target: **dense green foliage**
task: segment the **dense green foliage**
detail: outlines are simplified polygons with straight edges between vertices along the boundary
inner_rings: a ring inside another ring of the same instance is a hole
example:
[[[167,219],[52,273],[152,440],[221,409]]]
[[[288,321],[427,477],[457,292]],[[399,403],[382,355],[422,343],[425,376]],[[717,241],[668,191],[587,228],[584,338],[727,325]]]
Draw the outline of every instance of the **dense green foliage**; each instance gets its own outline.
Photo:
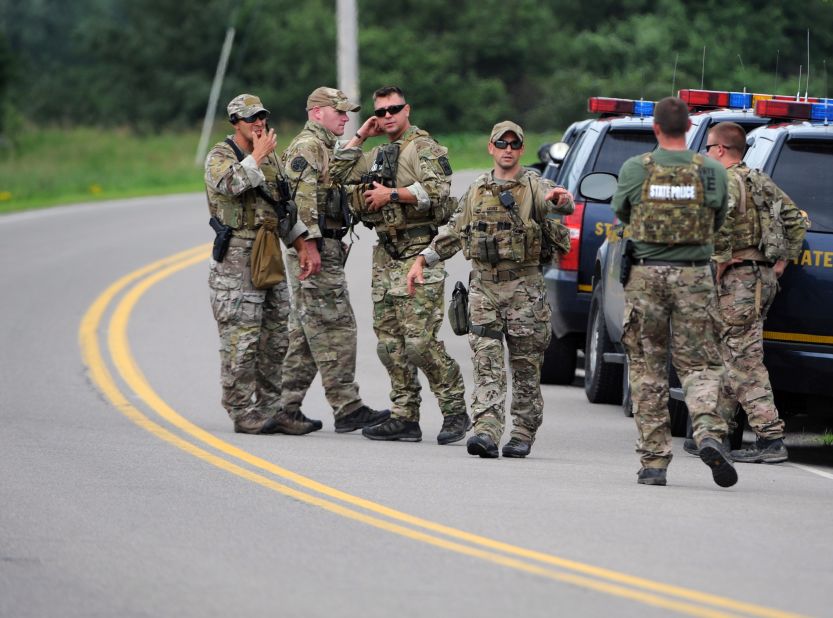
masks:
[[[361,96],[367,110],[374,88],[393,83],[402,86],[414,108],[413,121],[433,131],[484,131],[497,119],[510,116],[536,130],[559,129],[583,114],[587,95],[657,98],[671,93],[674,80],[677,87],[699,87],[705,46],[705,88],[796,92],[800,65],[807,69],[806,31],[811,28],[810,94],[827,95],[826,59],[833,56],[833,4],[828,0],[783,3],[779,0],[720,1],[716,0],[560,0],[547,3],[539,0],[398,0],[359,0]],[[194,128],[202,117],[227,26],[238,28],[219,107],[240,91],[260,93],[277,117],[293,124],[302,121],[305,96],[317,85],[335,83],[335,0],[71,0],[0,0],[0,127],[7,135],[25,124],[131,126],[141,131]]]

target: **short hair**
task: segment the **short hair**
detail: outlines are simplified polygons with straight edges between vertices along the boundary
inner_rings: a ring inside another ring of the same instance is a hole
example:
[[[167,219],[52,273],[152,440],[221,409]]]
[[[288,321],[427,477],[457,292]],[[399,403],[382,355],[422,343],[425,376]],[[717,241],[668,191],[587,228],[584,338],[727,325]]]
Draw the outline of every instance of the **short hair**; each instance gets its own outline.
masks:
[[[710,135],[714,135],[719,143],[724,146],[734,149],[742,158],[746,148],[746,134],[743,128],[739,124],[732,122],[722,122],[715,125],[709,132]]]
[[[375,100],[379,98],[387,97],[395,94],[400,96],[405,101],[405,96],[403,92],[399,87],[395,86],[386,86],[376,90],[373,95],[373,99]]]
[[[688,128],[689,112],[686,103],[676,97],[666,97],[658,102],[655,108],[654,115],[654,123],[658,125],[662,133],[670,137],[679,137],[684,136]]]

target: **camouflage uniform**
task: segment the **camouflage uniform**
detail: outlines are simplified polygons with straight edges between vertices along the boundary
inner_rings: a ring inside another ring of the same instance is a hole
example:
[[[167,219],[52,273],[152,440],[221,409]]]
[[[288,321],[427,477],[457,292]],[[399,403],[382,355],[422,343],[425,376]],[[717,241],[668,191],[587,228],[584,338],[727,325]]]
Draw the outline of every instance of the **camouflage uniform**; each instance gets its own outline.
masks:
[[[300,220],[308,227],[310,239],[319,239],[322,267],[319,273],[302,281],[298,280],[299,265],[296,250],[290,249],[287,253],[288,276],[292,291],[292,309],[289,320],[289,349],[286,356],[283,378],[283,404],[291,414],[300,409],[304,397],[316,374],[320,372],[325,393],[337,420],[363,406],[355,378],[357,335],[355,317],[349,298],[344,269],[346,249],[341,240],[347,231],[350,217],[345,200],[343,213],[340,187],[330,179],[329,163],[337,141],[333,133],[318,123],[309,121],[284,152],[282,158],[285,174],[294,193]]]
[[[743,261],[729,266],[724,272],[718,288],[720,321],[718,334],[721,340],[721,350],[726,370],[724,395],[728,402],[725,413],[730,420],[738,402],[743,407],[751,427],[759,438],[770,440],[783,438],[784,425],[776,409],[768,374],[763,362],[763,325],[778,288],[777,277],[762,250],[762,224],[756,201],[770,203],[778,201],[785,234],[784,260],[793,259],[799,254],[806,229],[805,219],[790,198],[763,172],[752,171],[742,162],[728,167],[729,185],[729,208],[725,223],[718,232],[715,241],[715,259],[719,264],[735,258]]]
[[[531,172],[522,169],[512,181],[495,179],[494,172],[483,174],[469,188],[447,226],[442,228],[429,249],[422,252],[428,265],[447,259],[462,248],[466,258],[472,260],[469,296],[469,343],[472,350],[475,384],[472,405],[475,433],[488,435],[497,445],[504,431],[504,413],[507,388],[503,340],[505,335],[512,378],[512,436],[531,445],[543,418],[543,400],[540,388],[540,368],[551,336],[550,311],[541,269],[541,229],[539,223],[550,213],[570,214],[575,207],[571,199],[559,205],[544,200],[544,195],[556,185]],[[514,217],[497,197],[502,191],[510,191],[514,199]]]
[[[465,413],[464,386],[459,366],[447,353],[444,345],[437,337],[443,319],[445,270],[441,264],[425,270],[425,283],[412,298],[408,295],[406,281],[408,272],[416,257],[430,242],[451,211],[449,194],[451,169],[446,158],[447,151],[426,132],[412,125],[392,144],[375,148],[363,158],[360,148],[346,149],[337,153],[332,173],[341,179],[348,175],[353,183],[369,173],[380,149],[398,148],[397,164],[392,186],[408,188],[418,199],[418,204],[390,203],[377,212],[369,212],[361,197],[365,184],[351,185],[352,207],[363,223],[377,230],[379,241],[373,249],[372,275],[373,325],[378,338],[377,352],[391,379],[392,418],[418,422],[421,399],[417,368],[423,371],[445,417]]]
[[[222,262],[211,260],[209,278],[211,305],[220,333],[222,404],[238,428],[252,428],[281,411],[281,370],[287,347],[287,319],[289,312],[289,297],[285,280],[266,290],[255,289],[251,284],[250,255],[257,228],[264,224],[275,225],[277,221],[275,211],[256,189],[261,186],[268,192],[275,193],[275,180],[279,175],[278,159],[272,153],[258,168],[249,155],[240,163],[232,146],[224,141],[215,145],[208,154],[205,165],[205,180],[210,214],[235,230],[230,246]],[[300,221],[281,239],[288,245],[307,231]]]
[[[723,370],[714,326],[717,312],[713,276],[709,265],[714,232],[722,223],[726,209],[726,172],[718,163],[688,151],[672,151],[659,148],[653,153],[633,157],[623,164],[613,205],[616,215],[628,225],[634,242],[634,265],[625,288],[626,302],[623,329],[623,342],[628,353],[630,385],[635,419],[639,434],[637,448],[644,469],[666,469],[672,457],[669,413],[667,409],[668,391],[667,363],[670,343],[673,364],[680,378],[698,444],[707,437],[722,442],[728,427],[717,410],[717,401]]]

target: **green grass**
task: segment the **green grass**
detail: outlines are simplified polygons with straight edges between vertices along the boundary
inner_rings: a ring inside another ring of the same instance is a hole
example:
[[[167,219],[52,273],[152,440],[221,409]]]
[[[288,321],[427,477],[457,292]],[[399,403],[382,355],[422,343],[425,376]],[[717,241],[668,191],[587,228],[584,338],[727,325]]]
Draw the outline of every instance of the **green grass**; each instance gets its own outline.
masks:
[[[833,434],[830,430],[826,430],[821,437],[821,441],[822,445],[827,446],[833,446]]]
[[[200,134],[196,131],[150,135],[138,135],[126,130],[107,130],[92,128],[61,129],[51,128],[38,130],[30,129],[14,137],[13,144],[0,149],[0,213],[77,202],[185,192],[198,192],[203,190],[202,168],[193,163]],[[437,135],[438,140],[449,149],[449,157],[453,169],[490,169],[492,161],[486,150],[487,138],[484,134]],[[523,159],[524,164],[536,163],[538,146],[545,141],[556,141],[557,135],[528,134],[525,139],[529,145]],[[300,127],[283,127],[278,131],[279,148],[285,147]],[[219,123],[209,144],[217,143],[227,132],[228,125]]]

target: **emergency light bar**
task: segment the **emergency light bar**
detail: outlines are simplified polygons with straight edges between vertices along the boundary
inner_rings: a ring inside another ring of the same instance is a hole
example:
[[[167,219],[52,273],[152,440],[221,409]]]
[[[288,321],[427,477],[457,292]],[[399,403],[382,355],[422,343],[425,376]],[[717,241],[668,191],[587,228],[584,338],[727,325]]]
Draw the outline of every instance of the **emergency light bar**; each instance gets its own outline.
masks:
[[[588,111],[592,113],[629,115],[650,116],[653,114],[655,103],[651,101],[624,99],[603,97],[590,97],[588,100]]]
[[[691,108],[719,108],[748,109],[752,107],[753,103],[752,99],[753,95],[749,93],[724,91],[713,91],[705,90],[683,89],[678,92],[678,97],[684,101]]]
[[[775,99],[762,99],[757,101],[755,107],[755,113],[760,116],[775,118],[816,121],[833,121],[833,100],[827,99],[816,99],[816,102]]]

